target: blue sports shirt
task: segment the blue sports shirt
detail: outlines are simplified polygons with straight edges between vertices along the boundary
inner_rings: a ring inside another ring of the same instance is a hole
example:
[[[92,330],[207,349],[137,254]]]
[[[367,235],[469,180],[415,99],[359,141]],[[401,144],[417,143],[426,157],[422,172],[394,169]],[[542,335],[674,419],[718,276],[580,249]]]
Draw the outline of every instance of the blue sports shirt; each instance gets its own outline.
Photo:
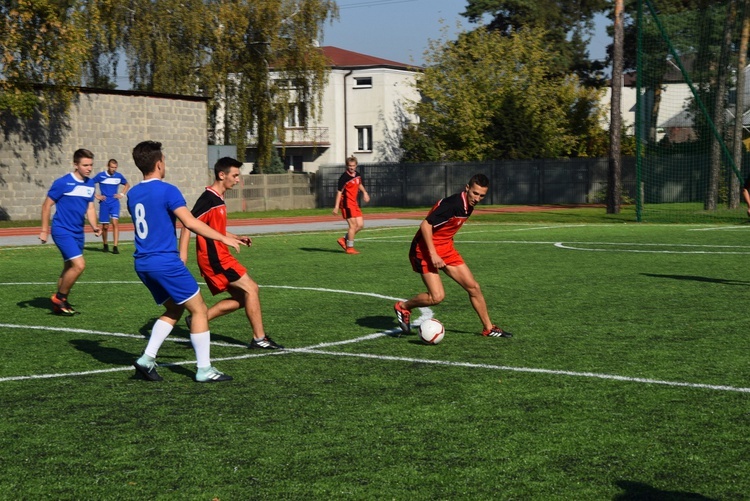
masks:
[[[95,184],[91,178],[84,178],[83,182],[76,178],[73,173],[69,173],[54,181],[46,195],[56,203],[56,211],[52,220],[52,228],[54,232],[61,230],[77,234],[84,234],[85,218],[88,204],[94,200]]]
[[[129,190],[127,203],[128,209],[133,221],[135,233],[135,269],[139,271],[157,271],[163,269],[164,265],[176,265],[175,260],[181,264],[176,238],[175,227],[176,216],[173,211],[186,205],[186,201],[177,187],[157,179],[150,179],[141,182]]]
[[[113,198],[118,192],[119,186],[127,184],[126,178],[120,173],[116,171],[113,175],[110,176],[107,171],[103,171],[96,174],[93,179],[94,183],[98,183],[101,194],[109,199]]]

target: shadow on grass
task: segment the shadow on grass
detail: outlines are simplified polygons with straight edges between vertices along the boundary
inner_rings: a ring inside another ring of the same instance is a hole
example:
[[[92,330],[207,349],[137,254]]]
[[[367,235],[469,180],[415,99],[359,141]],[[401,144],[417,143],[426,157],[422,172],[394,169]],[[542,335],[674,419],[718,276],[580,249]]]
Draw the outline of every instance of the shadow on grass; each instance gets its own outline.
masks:
[[[390,316],[377,315],[375,316],[363,317],[356,320],[356,324],[363,327],[380,331],[390,330],[397,326],[394,317]]]
[[[613,501],[713,501],[714,499],[699,494],[679,491],[667,491],[655,488],[644,483],[628,481],[619,481],[615,484],[625,491],[613,497]]]
[[[714,278],[689,275],[680,275],[660,274],[642,273],[641,275],[654,278],[664,278],[678,280],[692,281],[714,283],[728,285],[750,286],[750,281],[734,280],[730,279]]]
[[[116,348],[101,346],[102,341],[98,340],[78,339],[70,340],[70,344],[77,350],[88,354],[101,363],[114,366],[131,365],[139,356],[133,353]],[[182,365],[172,365],[164,359],[172,359],[184,360],[184,357],[164,356],[159,356],[159,370],[162,375],[165,370],[188,377],[192,379],[195,373]],[[134,368],[134,373],[130,379],[143,379],[141,375],[136,374]]]
[[[16,302],[17,307],[22,308],[34,308],[48,310],[49,314],[53,314],[51,302],[49,297],[39,297],[28,300]]]
[[[341,249],[327,248],[304,247],[303,247],[300,248],[301,251],[310,252],[324,252],[329,253],[346,254]]]

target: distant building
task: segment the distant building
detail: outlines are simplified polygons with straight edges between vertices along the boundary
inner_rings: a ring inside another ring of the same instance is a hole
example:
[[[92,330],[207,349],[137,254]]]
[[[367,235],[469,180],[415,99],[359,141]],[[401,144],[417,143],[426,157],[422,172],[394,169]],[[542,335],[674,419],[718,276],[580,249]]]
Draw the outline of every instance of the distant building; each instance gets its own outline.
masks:
[[[304,116],[304,111],[295,105],[284,121],[284,140],[279,139],[275,144],[287,170],[302,172],[316,172],[321,165],[343,164],[347,156],[354,154],[362,164],[399,160],[399,132],[403,124],[415,121],[416,117],[407,111],[408,102],[419,100],[419,94],[414,85],[421,69],[412,65],[379,58],[330,46],[320,48],[330,62],[330,71],[327,84],[324,90],[319,119],[313,120]],[[254,163],[257,153],[257,137],[250,136],[246,156],[250,163]],[[219,131],[215,131],[220,142],[222,136]]]

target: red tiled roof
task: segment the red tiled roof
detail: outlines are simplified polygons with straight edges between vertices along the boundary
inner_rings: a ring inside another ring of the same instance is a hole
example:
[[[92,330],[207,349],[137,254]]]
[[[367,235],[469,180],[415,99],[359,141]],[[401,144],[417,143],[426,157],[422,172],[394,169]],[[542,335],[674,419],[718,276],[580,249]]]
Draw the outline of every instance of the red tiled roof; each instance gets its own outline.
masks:
[[[337,68],[366,67],[396,67],[394,68],[413,70],[419,68],[415,65],[393,61],[351,51],[332,46],[323,46],[321,49],[330,62],[332,67]]]

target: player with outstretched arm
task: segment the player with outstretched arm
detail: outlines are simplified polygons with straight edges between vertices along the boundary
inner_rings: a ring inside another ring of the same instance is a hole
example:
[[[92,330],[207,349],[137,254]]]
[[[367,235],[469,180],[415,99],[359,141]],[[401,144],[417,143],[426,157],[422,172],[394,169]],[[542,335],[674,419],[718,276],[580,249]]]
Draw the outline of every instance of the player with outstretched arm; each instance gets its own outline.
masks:
[[[210,363],[210,334],[207,316],[207,308],[196,280],[182,261],[176,243],[175,223],[177,218],[190,230],[205,237],[220,241],[238,251],[242,242],[235,237],[223,235],[192,216],[181,193],[178,188],[164,181],[166,165],[160,142],[145,141],[138,144],[133,151],[134,162],[143,175],[143,181],[130,190],[127,205],[133,221],[135,233],[134,265],[136,273],[149,290],[157,304],[165,306],[166,310],[154,323],[149,340],[142,356],[133,364],[137,372],[149,381],[161,381],[162,377],[157,373],[155,360],[159,349],[186,308],[192,316],[190,337],[197,359],[197,372],[194,379],[199,382],[213,382],[230,381],[231,377],[218,371]]]

